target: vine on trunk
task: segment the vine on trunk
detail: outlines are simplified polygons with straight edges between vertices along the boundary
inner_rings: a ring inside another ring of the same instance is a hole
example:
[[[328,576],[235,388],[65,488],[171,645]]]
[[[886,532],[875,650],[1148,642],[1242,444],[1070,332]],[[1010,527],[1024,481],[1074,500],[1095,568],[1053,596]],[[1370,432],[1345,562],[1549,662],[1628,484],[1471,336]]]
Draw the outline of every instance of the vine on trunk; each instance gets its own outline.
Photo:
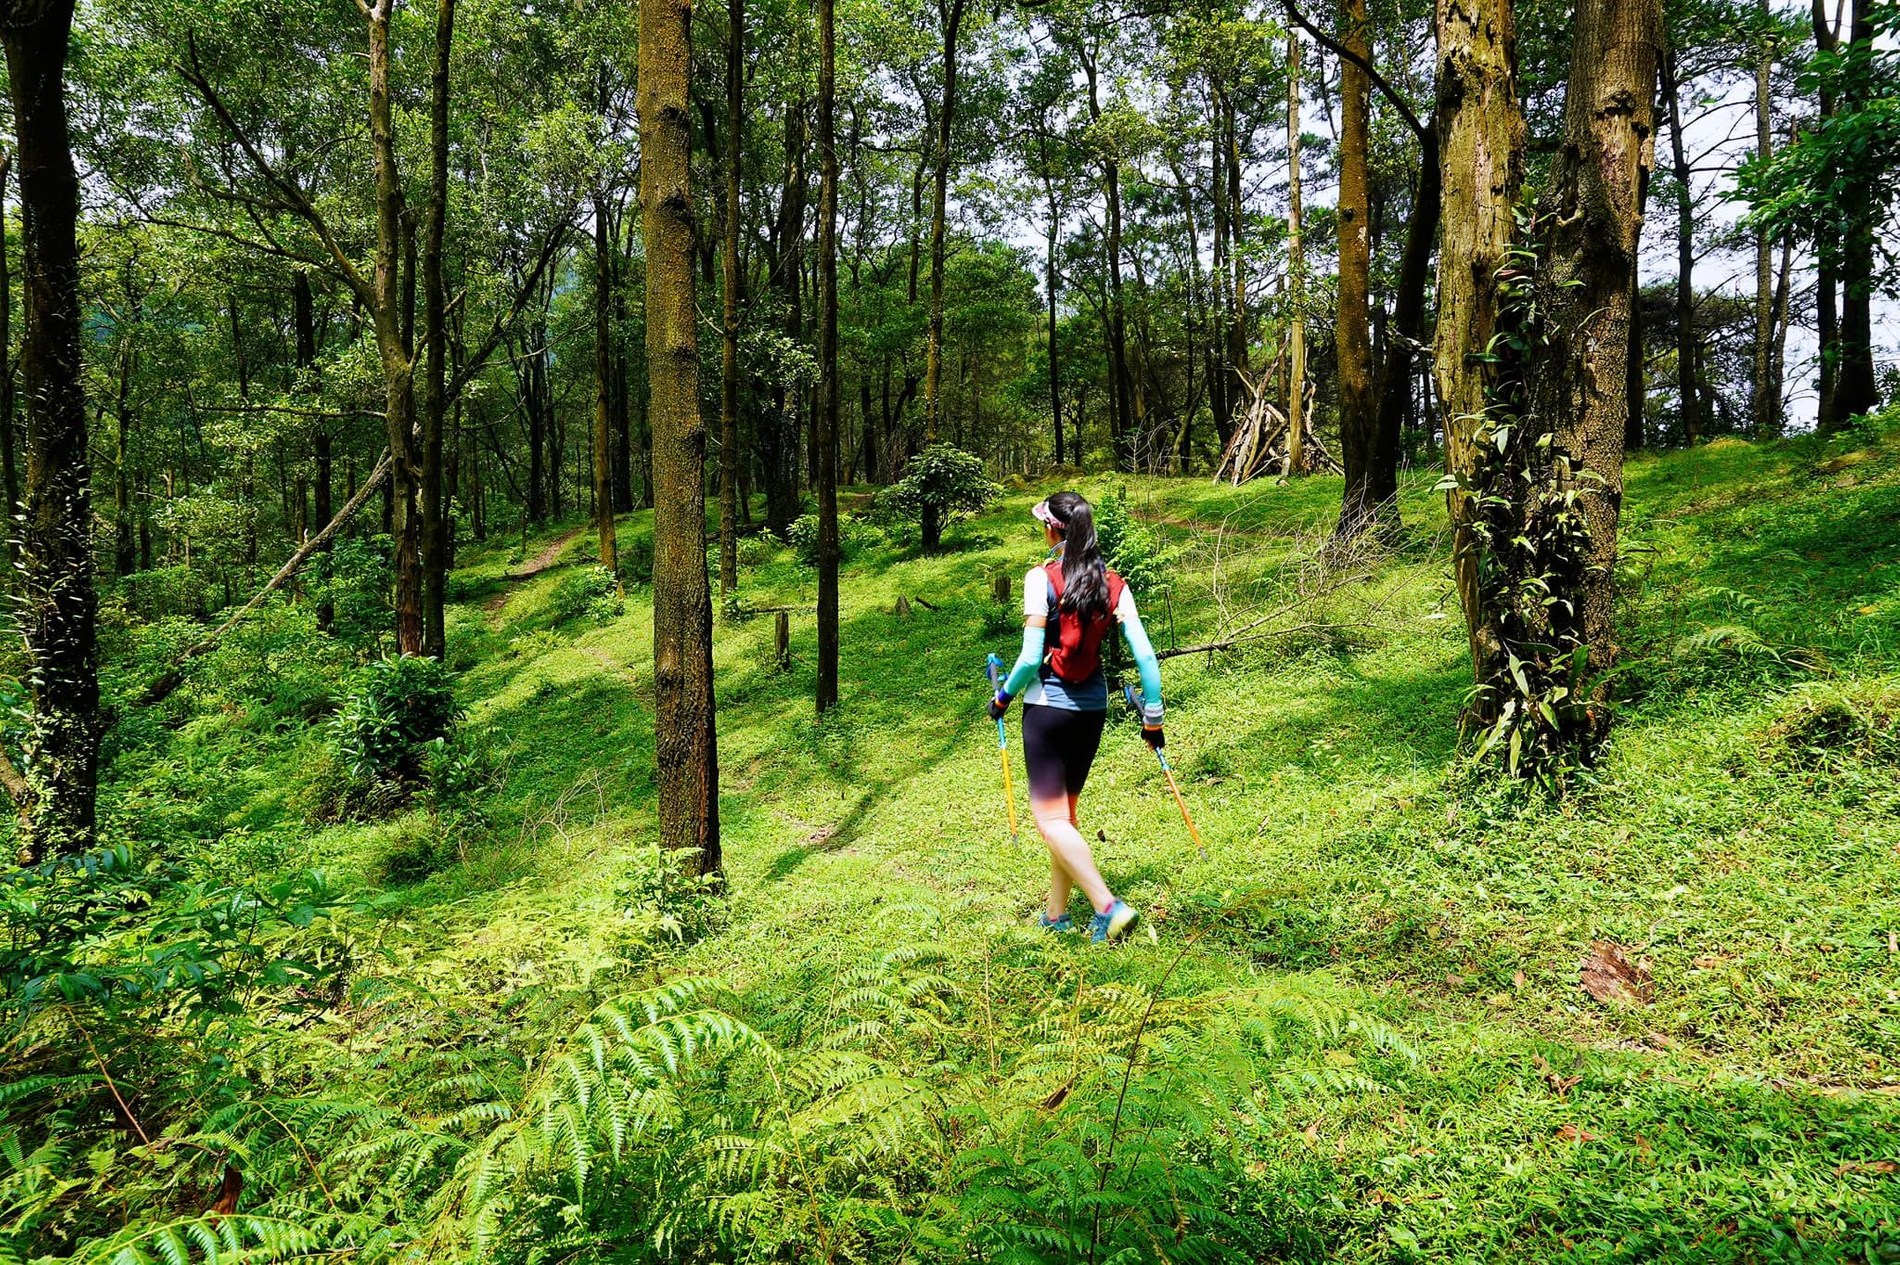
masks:
[[[1585,684],[1590,665],[1580,612],[1574,600],[1590,567],[1588,524],[1579,500],[1595,478],[1556,443],[1555,418],[1539,416],[1532,405],[1534,377],[1543,370],[1552,287],[1575,283],[1553,282],[1541,267],[1536,214],[1519,210],[1517,241],[1493,276],[1498,316],[1496,335],[1475,358],[1489,367],[1484,412],[1458,421],[1472,428],[1473,468],[1448,477],[1443,487],[1465,493],[1469,548],[1475,555],[1485,648],[1477,681],[1467,699],[1462,728],[1475,744],[1474,761],[1499,760],[1511,774],[1557,789],[1572,770],[1589,760],[1605,727],[1606,710]]]

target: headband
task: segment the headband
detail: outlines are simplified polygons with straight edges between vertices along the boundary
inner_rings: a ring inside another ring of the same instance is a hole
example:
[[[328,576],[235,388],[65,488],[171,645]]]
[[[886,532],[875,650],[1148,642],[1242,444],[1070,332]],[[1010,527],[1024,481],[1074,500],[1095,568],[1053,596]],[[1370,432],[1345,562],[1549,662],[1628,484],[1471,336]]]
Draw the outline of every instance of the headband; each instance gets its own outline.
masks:
[[[1033,506],[1031,512],[1033,517],[1060,530],[1066,529],[1067,524],[1057,517],[1049,506],[1049,502],[1045,499]]]

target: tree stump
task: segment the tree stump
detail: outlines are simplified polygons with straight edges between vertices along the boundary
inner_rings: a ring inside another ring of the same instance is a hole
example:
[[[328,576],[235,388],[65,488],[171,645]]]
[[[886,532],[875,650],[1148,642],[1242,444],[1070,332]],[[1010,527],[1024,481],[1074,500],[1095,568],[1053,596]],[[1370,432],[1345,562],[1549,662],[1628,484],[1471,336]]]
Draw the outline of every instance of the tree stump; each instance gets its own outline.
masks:
[[[1006,574],[995,577],[993,588],[994,599],[998,604],[1008,606],[1010,599],[1010,580]]]
[[[775,618],[774,659],[776,668],[782,671],[790,667],[789,629],[789,611],[778,611]]]
[[[898,618],[909,618],[912,613],[910,604],[906,597],[900,594],[897,598],[892,613]]]

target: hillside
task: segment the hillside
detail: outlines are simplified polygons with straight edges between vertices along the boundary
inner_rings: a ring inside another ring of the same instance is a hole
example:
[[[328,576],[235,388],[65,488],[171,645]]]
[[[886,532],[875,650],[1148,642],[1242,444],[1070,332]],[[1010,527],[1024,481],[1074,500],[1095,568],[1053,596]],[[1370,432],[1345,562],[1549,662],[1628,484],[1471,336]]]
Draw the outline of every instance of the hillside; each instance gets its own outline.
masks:
[[[1171,589],[1143,600],[1158,647],[1195,645],[1279,608],[1259,641],[1164,662],[1171,752],[1209,852],[1197,857],[1150,756],[1127,721],[1112,724],[1082,809],[1104,870],[1153,931],[1109,951],[1028,928],[1048,867],[1015,778],[1024,837],[1010,838],[980,672],[984,650],[1011,650],[1019,618],[989,596],[1041,556],[1025,487],[951,532],[939,557],[860,529],[844,565],[842,707],[820,722],[811,712],[814,575],[787,548],[747,545],[743,603],[791,609],[791,667],[772,662],[772,614],[721,620],[716,632],[725,893],[692,889],[653,852],[649,608],[640,589],[590,605],[585,531],[526,542],[551,565],[525,578],[519,539],[458,558],[449,640],[463,735],[425,797],[386,816],[332,822],[337,766],[326,718],[346,689],[352,653],[312,634],[308,607],[280,607],[233,638],[165,708],[125,711],[108,812],[140,865],[194,843],[204,881],[262,889],[309,868],[328,876],[322,912],[266,938],[310,967],[311,981],[252,1030],[170,1005],[120,1019],[157,1024],[152,1060],[113,1077],[180,1137],[241,1137],[242,1210],[307,1226],[332,1248],[524,1259],[1042,1260],[1242,1259],[1863,1261],[1900,1259],[1900,457],[1867,436],[1635,457],[1629,467],[1621,721],[1605,759],[1560,800],[1505,787],[1460,765],[1454,724],[1468,675],[1432,474],[1408,480],[1404,532],[1387,550],[1317,568],[1339,484],[1318,477],[1289,486],[1089,477],[1151,528]],[[685,1014],[728,1018],[617,1080],[626,1114],[603,1134],[582,1092],[549,1087],[562,1052],[622,1049],[594,1006],[663,985]],[[217,1176],[157,1172],[150,1146],[113,1149],[93,1185],[122,1239],[192,1209],[191,1183]],[[1641,1000],[1609,1005],[1579,988],[1579,962],[1613,941],[1653,977]],[[0,1206],[28,1230],[77,1216],[65,1191],[37,1198],[16,1153]],[[162,649],[157,632],[126,630],[114,665],[125,693]],[[274,1126],[210,1119],[220,1102],[273,1103]],[[236,1061],[245,1093],[198,1069],[215,1052]]]

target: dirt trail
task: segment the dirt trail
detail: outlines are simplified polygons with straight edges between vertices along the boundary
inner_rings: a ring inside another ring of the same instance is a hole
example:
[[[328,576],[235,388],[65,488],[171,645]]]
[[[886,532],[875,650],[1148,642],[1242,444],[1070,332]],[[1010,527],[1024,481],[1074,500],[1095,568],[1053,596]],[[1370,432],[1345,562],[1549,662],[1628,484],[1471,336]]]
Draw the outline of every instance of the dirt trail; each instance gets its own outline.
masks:
[[[589,528],[582,526],[565,533],[551,542],[539,553],[518,570],[505,572],[502,578],[505,583],[511,584],[533,578],[556,564],[562,551],[574,540],[584,534]],[[509,588],[503,588],[492,595],[484,602],[483,611],[490,616],[498,615],[510,596]]]

